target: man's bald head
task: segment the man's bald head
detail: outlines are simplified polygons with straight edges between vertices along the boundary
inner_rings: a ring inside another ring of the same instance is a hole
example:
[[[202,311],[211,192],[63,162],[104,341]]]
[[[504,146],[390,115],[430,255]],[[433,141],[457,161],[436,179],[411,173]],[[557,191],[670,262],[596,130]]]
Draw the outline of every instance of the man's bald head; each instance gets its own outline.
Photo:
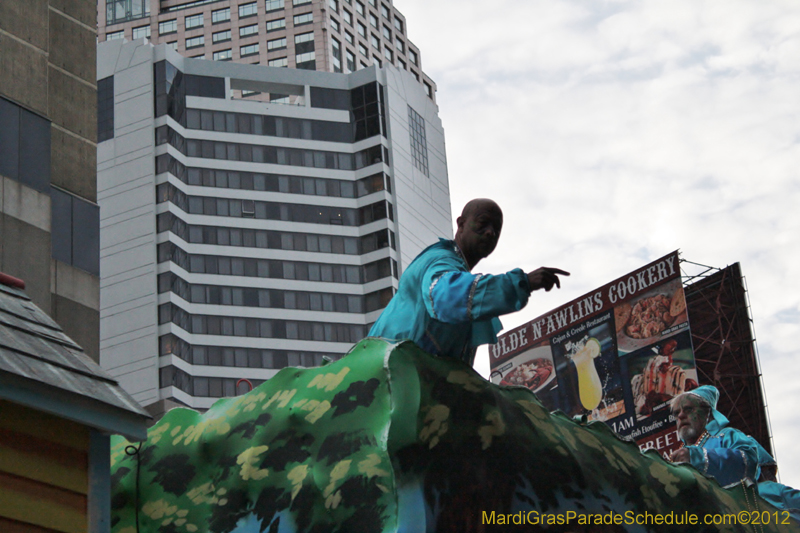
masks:
[[[455,240],[465,258],[470,269],[476,265],[481,259],[488,256],[495,248],[501,232],[503,221],[503,214],[498,204],[491,199],[475,199],[468,202],[463,209],[461,215],[457,219],[457,228]]]
[[[478,210],[482,210],[493,211],[499,214],[502,221],[502,211],[499,205],[493,200],[485,198],[477,198],[469,201],[464,207],[460,216],[466,218],[473,214]]]

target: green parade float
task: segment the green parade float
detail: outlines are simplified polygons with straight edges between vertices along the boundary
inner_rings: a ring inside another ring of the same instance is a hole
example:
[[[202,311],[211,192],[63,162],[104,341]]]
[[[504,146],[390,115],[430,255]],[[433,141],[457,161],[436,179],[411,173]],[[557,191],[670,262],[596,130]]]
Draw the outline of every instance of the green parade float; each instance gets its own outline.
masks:
[[[410,342],[392,343],[370,337],[357,344],[345,358],[321,368],[287,368],[246,395],[221,400],[205,413],[174,408],[149,430],[148,439],[140,445],[116,436],[112,441],[112,530],[116,533],[452,532],[493,531],[797,531],[800,525],[756,495],[755,487],[739,486],[727,490],[689,466],[668,464],[655,452],[641,453],[635,444],[621,440],[603,423],[581,424],[559,413],[549,413],[528,389],[493,385],[460,361],[429,356]]]

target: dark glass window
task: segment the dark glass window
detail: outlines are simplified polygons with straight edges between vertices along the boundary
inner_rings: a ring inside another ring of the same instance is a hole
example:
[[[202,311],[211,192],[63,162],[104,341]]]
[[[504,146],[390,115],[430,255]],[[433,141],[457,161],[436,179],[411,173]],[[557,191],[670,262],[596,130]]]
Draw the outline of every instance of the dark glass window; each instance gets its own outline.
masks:
[[[97,121],[98,119],[97,142],[99,143],[114,137],[114,77],[110,76],[97,82],[98,90],[98,100]]]
[[[93,204],[59,189],[51,186],[51,254],[53,258],[99,276],[99,207]]]
[[[51,236],[52,258],[72,265],[72,196],[67,193],[55,188],[51,188]]]
[[[428,176],[428,158],[425,125],[424,119],[410,106],[408,106],[409,127],[411,150],[412,159],[415,167]]]
[[[350,96],[349,91],[336,89],[330,89],[311,86],[310,92],[311,107],[318,108],[345,110],[350,110]]]
[[[16,105],[4,99],[0,98],[0,174],[15,180],[19,180],[19,166],[20,108]]]
[[[40,192],[47,193],[50,187],[51,131],[50,121],[24,109],[20,108],[19,119],[19,167],[18,178],[20,182]]]

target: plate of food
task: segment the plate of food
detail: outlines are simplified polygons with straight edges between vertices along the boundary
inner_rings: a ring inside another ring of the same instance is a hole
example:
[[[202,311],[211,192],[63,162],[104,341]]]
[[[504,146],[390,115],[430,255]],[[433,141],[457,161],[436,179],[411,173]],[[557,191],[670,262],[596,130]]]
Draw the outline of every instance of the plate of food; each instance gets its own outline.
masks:
[[[686,305],[684,292],[680,286],[672,288],[668,286],[631,302],[615,307],[615,318],[619,349],[626,352],[631,352],[649,345],[659,338],[663,332],[672,326],[686,321]]]
[[[535,357],[517,366],[508,372],[499,384],[509,386],[522,386],[530,389],[534,392],[536,392],[552,382],[556,375],[552,360],[547,357]]]

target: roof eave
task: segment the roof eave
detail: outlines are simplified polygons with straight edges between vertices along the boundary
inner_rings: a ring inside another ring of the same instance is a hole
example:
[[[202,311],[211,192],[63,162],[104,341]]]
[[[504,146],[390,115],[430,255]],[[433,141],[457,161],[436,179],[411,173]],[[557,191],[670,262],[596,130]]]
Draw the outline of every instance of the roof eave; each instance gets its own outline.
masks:
[[[0,372],[0,399],[4,399],[94,428],[106,433],[119,434],[131,441],[142,441],[147,439],[147,424],[150,417],[145,416],[54,387],[10,373]]]

